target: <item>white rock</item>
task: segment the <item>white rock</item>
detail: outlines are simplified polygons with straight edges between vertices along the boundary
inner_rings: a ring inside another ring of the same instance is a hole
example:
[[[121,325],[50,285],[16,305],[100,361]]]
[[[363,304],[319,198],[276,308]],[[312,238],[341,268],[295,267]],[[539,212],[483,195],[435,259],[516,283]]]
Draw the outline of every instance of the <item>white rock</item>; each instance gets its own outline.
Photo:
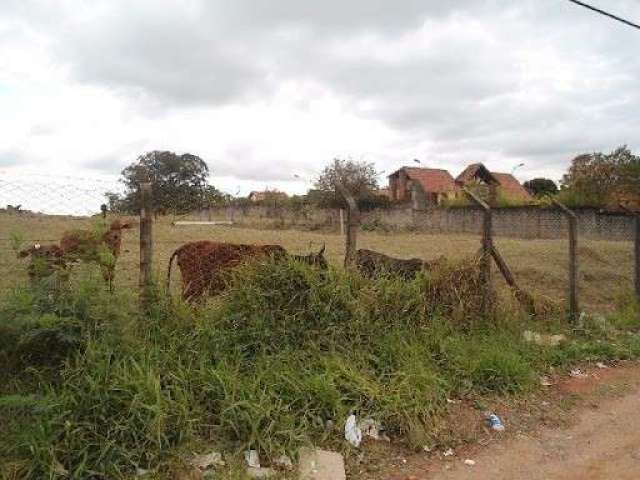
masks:
[[[270,468],[261,468],[247,467],[247,475],[251,478],[269,478],[276,475],[276,471]]]
[[[299,480],[346,480],[346,476],[344,464],[344,460],[341,454],[334,452],[316,449],[314,450],[305,448],[300,450],[299,461]]]
[[[447,457],[455,455],[455,453],[453,449],[452,448],[448,448],[443,454],[443,456]]]
[[[206,454],[202,454],[194,456],[190,463],[193,466],[198,468],[202,470],[206,470],[210,467],[220,466],[224,466],[225,462],[223,461],[221,453],[214,451]]]
[[[474,460],[470,459],[465,459],[464,462],[465,465],[470,466],[475,466],[476,462]]]

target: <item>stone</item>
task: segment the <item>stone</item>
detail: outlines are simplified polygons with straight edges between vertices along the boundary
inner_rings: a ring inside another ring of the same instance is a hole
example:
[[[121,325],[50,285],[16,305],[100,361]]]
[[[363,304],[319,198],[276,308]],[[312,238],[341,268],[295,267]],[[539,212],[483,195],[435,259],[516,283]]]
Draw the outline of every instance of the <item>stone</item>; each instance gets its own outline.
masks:
[[[299,480],[346,480],[346,476],[343,456],[336,452],[314,449],[305,448],[300,450],[299,458]]]
[[[273,477],[276,473],[276,471],[270,468],[258,467],[259,468],[249,467],[247,469],[247,475],[251,478],[255,478],[260,479]]]

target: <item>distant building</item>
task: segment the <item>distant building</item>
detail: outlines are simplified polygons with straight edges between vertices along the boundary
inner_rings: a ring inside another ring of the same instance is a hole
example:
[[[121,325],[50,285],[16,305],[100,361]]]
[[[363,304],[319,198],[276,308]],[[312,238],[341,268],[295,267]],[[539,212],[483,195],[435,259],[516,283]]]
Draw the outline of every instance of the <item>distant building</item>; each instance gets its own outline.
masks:
[[[450,173],[446,170],[442,169],[421,168],[413,167],[403,167],[389,175],[389,195],[392,201],[403,202],[425,203],[428,205],[440,205],[444,200],[455,198],[456,193],[459,189]]]
[[[285,200],[289,197],[285,192],[281,192],[276,190],[267,190],[263,191],[252,191],[248,197],[250,201],[256,203],[268,201],[281,201]]]
[[[526,190],[512,174],[505,173],[491,172],[481,163],[470,164],[454,181],[460,187],[466,187],[477,193],[483,198],[493,205],[497,204],[498,197],[501,197],[506,200],[525,203],[531,201],[533,198],[530,193]]]

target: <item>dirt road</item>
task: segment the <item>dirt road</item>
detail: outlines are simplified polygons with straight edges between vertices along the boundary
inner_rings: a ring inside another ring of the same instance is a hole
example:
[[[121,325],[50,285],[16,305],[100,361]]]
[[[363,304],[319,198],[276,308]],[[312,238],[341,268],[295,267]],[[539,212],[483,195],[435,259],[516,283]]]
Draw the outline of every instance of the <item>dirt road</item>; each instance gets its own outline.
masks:
[[[576,410],[576,423],[567,429],[541,429],[529,435],[522,434],[474,451],[472,459],[476,462],[474,466],[464,465],[465,456],[457,457],[453,460],[443,461],[431,466],[430,473],[405,477],[409,479],[442,480],[495,480],[499,479],[510,480],[522,479],[531,480],[593,480],[600,479],[633,480],[640,479],[640,389],[637,384],[640,368],[636,366],[610,381],[625,382],[630,386],[628,391],[616,398],[599,397]],[[599,388],[607,387],[606,382],[600,382]],[[579,382],[573,384],[580,390]]]

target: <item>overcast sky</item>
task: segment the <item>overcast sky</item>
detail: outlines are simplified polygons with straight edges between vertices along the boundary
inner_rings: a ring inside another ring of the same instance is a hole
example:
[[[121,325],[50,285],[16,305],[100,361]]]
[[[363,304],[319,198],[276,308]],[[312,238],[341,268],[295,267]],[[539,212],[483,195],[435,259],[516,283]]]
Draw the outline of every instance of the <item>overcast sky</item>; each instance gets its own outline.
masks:
[[[640,32],[563,0],[223,0],[144,1],[120,0],[62,1],[0,0],[0,171],[112,177],[144,151],[162,149],[197,154],[209,163],[215,184],[230,193],[266,187],[299,192],[309,186],[293,178],[294,173],[311,180],[332,157],[348,157],[374,162],[384,176],[417,157],[427,166],[450,169],[455,176],[469,162],[484,162],[490,169],[509,172],[522,161],[526,165],[515,172],[521,180],[543,175],[558,180],[575,154],[628,144],[637,152],[640,146]],[[640,0],[591,0],[595,4],[640,23]]]

